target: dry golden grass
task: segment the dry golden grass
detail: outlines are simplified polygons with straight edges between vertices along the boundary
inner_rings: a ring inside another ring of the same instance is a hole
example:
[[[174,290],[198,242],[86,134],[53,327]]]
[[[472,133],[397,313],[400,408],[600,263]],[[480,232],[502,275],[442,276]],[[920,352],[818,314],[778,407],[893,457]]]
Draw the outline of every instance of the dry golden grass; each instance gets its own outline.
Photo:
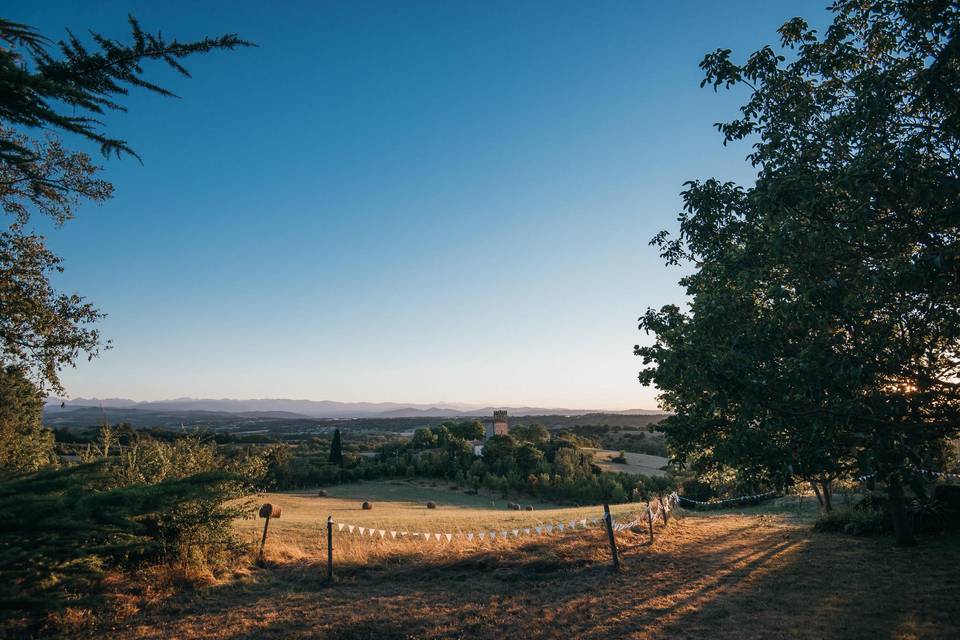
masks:
[[[423,533],[435,533],[500,532],[574,520],[599,518],[603,513],[599,506],[559,508],[555,505],[525,502],[534,507],[534,511],[510,511],[504,499],[450,490],[447,485],[433,486],[429,483],[371,482],[329,488],[327,497],[318,497],[314,491],[265,494],[262,501],[280,505],[284,509],[281,518],[270,520],[269,532],[269,551],[288,560],[314,556],[326,548],[326,522],[329,515],[336,522],[377,529]],[[354,549],[377,549],[378,545],[393,549],[398,543],[393,540],[371,540],[335,529],[336,544],[351,556]],[[259,542],[264,520],[255,519],[237,523],[246,539],[253,543]],[[634,505],[612,505],[611,510],[616,518],[630,518],[642,505]],[[472,548],[491,543],[476,541],[468,543],[458,536],[454,545]],[[402,544],[431,546],[421,540],[407,539]],[[362,510],[361,505],[366,500],[373,502],[373,510]],[[435,501],[436,509],[426,509],[427,501]]]
[[[83,637],[216,639],[305,638],[605,638],[960,638],[959,576],[960,536],[927,537],[918,548],[898,549],[887,538],[867,539],[812,533],[809,523],[771,514],[726,514],[714,512],[677,517],[647,546],[645,534],[618,533],[624,567],[620,573],[611,573],[605,535],[600,529],[566,534],[550,539],[513,538],[482,545],[417,543],[338,537],[336,582],[326,585],[323,545],[305,546],[302,540],[273,540],[267,547],[268,565],[211,585],[148,603],[70,635]]]
[[[623,473],[640,474],[650,476],[664,476],[666,472],[663,468],[668,462],[669,458],[646,454],[630,452],[625,452],[626,463],[611,462],[612,458],[619,456],[620,451],[605,449],[595,449],[585,448],[584,450],[594,453],[594,461],[602,470],[614,473]]]

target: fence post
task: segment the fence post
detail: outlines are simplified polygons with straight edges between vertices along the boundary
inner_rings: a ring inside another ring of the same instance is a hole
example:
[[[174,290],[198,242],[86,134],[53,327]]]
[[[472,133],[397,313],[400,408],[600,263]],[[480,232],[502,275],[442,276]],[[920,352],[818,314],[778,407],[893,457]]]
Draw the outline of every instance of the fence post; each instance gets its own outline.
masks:
[[[613,565],[614,570],[618,570],[620,566],[616,544],[612,524],[612,517],[607,503],[603,503],[604,519],[608,536],[609,543],[611,550]]]
[[[661,507],[661,511],[665,527],[668,523],[669,517],[669,513],[665,505],[662,495],[658,495],[658,499]]]
[[[652,510],[648,504],[647,514],[648,518],[649,529],[650,543],[652,545],[654,541],[654,528],[653,515]]]
[[[332,583],[333,577],[333,545],[332,541],[333,523],[332,515],[329,515],[327,521],[327,581]]]

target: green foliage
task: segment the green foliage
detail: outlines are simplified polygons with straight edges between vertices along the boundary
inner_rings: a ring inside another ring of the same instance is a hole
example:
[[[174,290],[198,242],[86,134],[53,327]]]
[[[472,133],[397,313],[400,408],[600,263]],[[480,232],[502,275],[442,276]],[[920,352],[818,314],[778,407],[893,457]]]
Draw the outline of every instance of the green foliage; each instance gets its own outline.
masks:
[[[688,312],[673,305],[645,312],[639,327],[655,336],[654,344],[634,349],[646,366],[639,379],[660,389],[663,408],[676,412],[662,424],[677,463],[708,468],[734,467],[751,483],[784,486],[796,478],[811,482],[829,500],[831,481],[860,472],[875,472],[888,489],[898,541],[912,543],[905,490],[924,491],[915,470],[941,455],[945,440],[960,431],[960,232],[956,223],[960,202],[960,109],[956,39],[960,16],[957,5],[930,0],[875,3],[841,0],[833,5],[834,22],[821,38],[798,17],[782,25],[779,34],[787,56],[765,46],[739,65],[724,48],[704,57],[705,84],[749,90],[740,118],[717,126],[726,141],[756,140],[749,159],[757,171],[756,184],[747,188],[714,180],[687,182],[678,238],[659,233],[654,240],[667,264],[693,263],[694,273],[680,280],[692,300]]]
[[[815,530],[825,532],[835,532],[858,536],[880,535],[889,532],[891,528],[889,516],[880,511],[854,507],[845,507],[829,512],[822,512],[814,525]]]
[[[0,522],[0,607],[40,611],[70,604],[84,604],[95,591],[97,579],[110,567],[145,561],[207,561],[237,545],[231,530],[231,521],[249,512],[249,506],[235,500],[245,495],[246,482],[241,476],[221,471],[210,471],[185,477],[171,477],[153,484],[118,485],[115,472],[107,460],[90,464],[40,472],[0,483],[0,510],[5,516]]]
[[[42,468],[56,463],[53,434],[41,425],[43,395],[18,367],[11,366],[0,368],[0,474],[37,471]]]
[[[5,97],[0,107],[0,120],[24,128],[58,129],[83,136],[98,143],[104,155],[126,153],[136,155],[124,141],[110,137],[100,131],[98,117],[108,111],[124,111],[117,99],[127,94],[130,86],[173,97],[170,91],[144,78],[142,63],[149,60],[161,61],[184,77],[190,75],[180,62],[185,57],[218,49],[230,49],[251,44],[232,34],[185,43],[144,32],[132,15],[130,20],[130,44],[108,38],[96,32],[90,33],[98,49],[92,51],[69,31],[67,40],[58,42],[59,57],[49,52],[49,41],[29,26],[0,19],[0,39],[9,45],[0,49],[0,91]],[[15,163],[32,157],[31,149],[14,141],[6,141],[0,147],[0,163]]]

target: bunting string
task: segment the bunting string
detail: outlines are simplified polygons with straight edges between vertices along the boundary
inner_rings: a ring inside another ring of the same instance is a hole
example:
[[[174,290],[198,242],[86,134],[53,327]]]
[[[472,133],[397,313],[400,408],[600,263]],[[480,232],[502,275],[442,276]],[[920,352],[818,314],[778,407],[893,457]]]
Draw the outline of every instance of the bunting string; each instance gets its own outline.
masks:
[[[755,500],[774,496],[778,492],[774,491],[769,491],[763,493],[713,501],[701,501],[680,496],[676,496],[679,500],[687,503],[699,505],[710,505],[712,506],[740,502]]]
[[[587,529],[603,525],[605,516],[582,518],[508,529],[459,532],[412,531],[393,529],[381,529],[362,526],[341,522],[336,523],[338,533],[345,530],[351,534],[357,533],[360,538],[369,538],[398,540],[418,540],[424,542],[451,542],[456,539],[471,542],[493,541],[524,537],[548,537],[563,533]],[[665,498],[662,509],[659,502],[654,503],[631,520],[623,522],[614,522],[611,514],[611,523],[615,531],[621,531],[646,524],[649,519],[666,521],[661,509],[668,512],[677,505],[680,498],[675,492]]]

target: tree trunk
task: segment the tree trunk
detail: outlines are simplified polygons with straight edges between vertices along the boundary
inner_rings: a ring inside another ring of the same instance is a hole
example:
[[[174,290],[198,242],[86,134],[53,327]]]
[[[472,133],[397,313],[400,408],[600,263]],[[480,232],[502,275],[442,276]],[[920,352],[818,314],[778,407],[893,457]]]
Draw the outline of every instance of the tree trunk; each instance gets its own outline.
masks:
[[[824,498],[824,505],[825,511],[830,512],[832,511],[832,491],[831,482],[828,480],[822,482],[822,491]]]
[[[814,491],[820,505],[822,508],[824,505],[824,500],[817,484],[815,481],[811,480],[810,483]]]
[[[913,524],[911,516],[908,511],[900,477],[894,476],[887,482],[887,489],[893,526],[898,546],[916,546],[916,540],[913,534]]]

